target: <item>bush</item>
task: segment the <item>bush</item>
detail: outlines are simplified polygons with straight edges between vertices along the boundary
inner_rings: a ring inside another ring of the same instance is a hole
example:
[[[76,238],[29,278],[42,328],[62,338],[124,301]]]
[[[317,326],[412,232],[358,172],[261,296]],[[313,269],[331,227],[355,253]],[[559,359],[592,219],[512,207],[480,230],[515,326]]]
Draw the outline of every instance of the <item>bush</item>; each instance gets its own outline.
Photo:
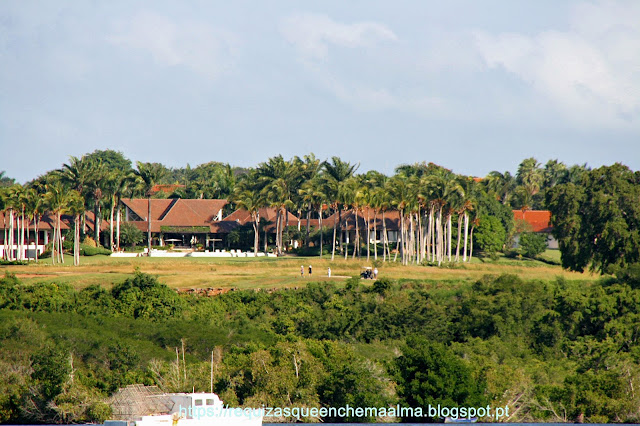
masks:
[[[17,260],[9,261],[2,259],[0,259],[0,265],[27,265],[28,263],[28,261],[19,261]]]
[[[521,248],[523,255],[530,258],[534,258],[545,251],[547,247],[547,238],[546,234],[541,234],[529,232],[525,232],[520,235],[519,244]]]
[[[105,255],[110,255],[111,251],[107,249],[100,247],[95,247],[87,246],[83,244],[80,248],[80,255],[86,256]]]
[[[82,241],[82,245],[83,245],[95,248],[98,246],[95,240],[89,236],[86,236],[84,240]]]
[[[391,280],[390,279],[385,277],[386,278],[381,278],[375,281],[370,291],[383,295],[391,288],[392,284]]]
[[[626,284],[633,288],[640,288],[640,263],[635,263],[617,271],[615,274],[619,282]]]
[[[479,224],[474,234],[474,244],[482,251],[490,256],[501,250],[506,240],[506,231],[499,219],[491,216],[484,215],[480,217]]]
[[[120,227],[120,240],[123,246],[129,246],[134,247],[138,244],[142,242],[144,237],[143,232],[136,227],[132,224],[124,222]]]

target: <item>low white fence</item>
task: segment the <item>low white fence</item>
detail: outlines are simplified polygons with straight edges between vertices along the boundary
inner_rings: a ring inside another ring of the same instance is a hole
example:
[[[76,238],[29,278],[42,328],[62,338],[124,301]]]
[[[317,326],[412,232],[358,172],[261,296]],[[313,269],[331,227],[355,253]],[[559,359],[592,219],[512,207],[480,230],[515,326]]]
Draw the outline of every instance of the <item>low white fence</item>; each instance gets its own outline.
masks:
[[[239,250],[222,251],[216,250],[213,252],[208,251],[202,252],[191,252],[187,251],[183,252],[177,252],[151,249],[150,257],[178,258],[183,257],[202,257],[207,258],[216,257],[214,258],[223,257],[255,257],[254,252],[243,252]],[[141,253],[128,253],[124,252],[111,254],[112,257],[132,257],[147,256],[147,249]],[[276,257],[276,255],[272,253],[257,252],[257,257]]]

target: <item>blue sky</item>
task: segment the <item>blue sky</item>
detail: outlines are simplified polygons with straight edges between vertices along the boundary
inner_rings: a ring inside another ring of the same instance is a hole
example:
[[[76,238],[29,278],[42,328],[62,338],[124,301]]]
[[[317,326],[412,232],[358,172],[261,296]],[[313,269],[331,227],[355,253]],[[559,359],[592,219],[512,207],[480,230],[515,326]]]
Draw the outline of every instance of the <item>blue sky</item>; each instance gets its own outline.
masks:
[[[287,158],[312,152],[322,159],[335,155],[361,164],[360,171],[374,169],[390,174],[397,165],[422,161],[438,163],[459,173],[483,176],[492,170],[515,171],[521,159],[533,156],[543,163],[554,157],[568,164],[587,164],[593,167],[619,162],[640,170],[640,3],[636,1],[409,1],[194,1],[55,1],[3,0],[0,7],[0,170],[22,182],[62,165],[70,155],[78,156],[96,149],[116,149],[133,160],[161,162],[173,168],[218,160],[240,166],[253,166],[279,153]]]

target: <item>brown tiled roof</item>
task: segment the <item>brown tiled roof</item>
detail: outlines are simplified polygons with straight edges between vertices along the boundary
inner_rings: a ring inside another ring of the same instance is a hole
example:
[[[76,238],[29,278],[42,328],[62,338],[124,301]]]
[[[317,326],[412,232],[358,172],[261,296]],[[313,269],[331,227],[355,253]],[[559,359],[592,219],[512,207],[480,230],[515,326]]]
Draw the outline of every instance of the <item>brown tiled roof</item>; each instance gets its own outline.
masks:
[[[531,226],[533,232],[543,232],[547,233],[551,232],[552,228],[550,224],[551,212],[547,210],[529,210],[525,211],[519,210],[513,210],[514,218],[516,220],[523,220]]]
[[[93,211],[86,211],[86,225],[93,233],[95,228],[95,216]],[[105,231],[109,230],[109,219],[102,219],[100,222],[100,230]],[[63,218],[69,223],[72,228],[73,225],[73,217],[64,215]],[[114,214],[114,227],[115,225],[115,212]]]
[[[151,231],[155,233],[161,232],[161,227],[165,226],[176,227],[200,227],[207,226],[210,228],[210,232],[215,233],[219,227],[216,220],[219,211],[227,204],[227,200],[221,199],[151,199]],[[139,221],[129,221],[140,230],[146,231],[148,226],[146,219],[148,211],[148,199],[123,199],[122,203],[130,209],[143,220]]]
[[[41,218],[38,224],[38,230],[53,230],[55,223],[55,216],[51,214],[44,214]],[[63,215],[61,218],[61,229],[66,230],[73,226],[73,218],[69,223],[68,217]],[[0,229],[5,229],[5,214],[0,211]],[[33,221],[30,221],[28,230],[34,230],[34,225]],[[6,221],[6,227],[9,228],[9,218],[7,214]],[[15,227],[15,221],[14,224]]]
[[[247,223],[251,223],[251,216],[249,211],[242,209],[238,209],[232,213],[228,216],[224,218],[224,221],[233,221],[241,225],[243,225]],[[274,224],[275,224],[277,216],[277,209],[272,207],[265,207],[259,209],[259,216],[261,220],[263,219]],[[287,215],[290,227],[298,224],[299,219],[288,210]]]
[[[358,229],[366,229],[366,224],[367,212],[369,215],[369,221],[372,231],[374,227],[374,216],[376,217],[375,226],[380,231],[383,227],[382,216],[382,212],[378,211],[376,215],[373,209],[364,208],[364,210],[358,210]],[[396,230],[400,229],[400,215],[398,210],[389,210],[384,213],[387,230]],[[355,215],[352,210],[342,212],[341,217],[343,224],[347,219],[347,230],[355,230]],[[333,222],[338,220],[338,214],[337,212],[327,218],[323,218],[323,226],[333,226]]]

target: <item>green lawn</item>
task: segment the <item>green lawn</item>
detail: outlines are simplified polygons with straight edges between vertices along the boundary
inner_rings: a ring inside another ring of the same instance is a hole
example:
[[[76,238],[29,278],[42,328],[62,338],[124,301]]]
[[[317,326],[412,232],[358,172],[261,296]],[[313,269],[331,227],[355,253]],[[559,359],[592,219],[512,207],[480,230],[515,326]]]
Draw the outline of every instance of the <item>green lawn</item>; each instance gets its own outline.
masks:
[[[308,274],[300,278],[300,265],[304,266],[306,271],[309,264],[313,265],[313,281],[332,281],[338,283],[344,282],[347,277],[359,276],[362,266],[372,266],[373,258],[368,263],[366,258],[356,259],[338,257],[333,261],[328,258],[287,256],[279,258],[163,258],[157,257],[115,258],[100,255],[81,258],[81,266],[72,266],[72,256],[65,256],[64,265],[51,265],[51,258],[27,265],[1,266],[0,270],[15,274],[25,283],[48,282],[66,282],[77,288],[82,288],[92,284],[98,284],[108,287],[123,280],[137,270],[158,276],[161,282],[175,288],[215,288],[266,289],[303,286],[309,281]],[[396,280],[416,280],[444,285],[474,281],[485,275],[496,275],[508,273],[518,274],[525,279],[549,280],[559,276],[569,280],[594,280],[598,275],[565,271],[559,266],[551,264],[547,261],[559,262],[559,250],[548,250],[542,255],[547,262],[528,259],[511,259],[503,256],[493,260],[474,257],[470,264],[444,264],[440,267],[434,266],[410,265],[404,266],[397,262],[379,263],[380,277],[387,277]],[[327,267],[332,268],[332,278],[327,277]]]

